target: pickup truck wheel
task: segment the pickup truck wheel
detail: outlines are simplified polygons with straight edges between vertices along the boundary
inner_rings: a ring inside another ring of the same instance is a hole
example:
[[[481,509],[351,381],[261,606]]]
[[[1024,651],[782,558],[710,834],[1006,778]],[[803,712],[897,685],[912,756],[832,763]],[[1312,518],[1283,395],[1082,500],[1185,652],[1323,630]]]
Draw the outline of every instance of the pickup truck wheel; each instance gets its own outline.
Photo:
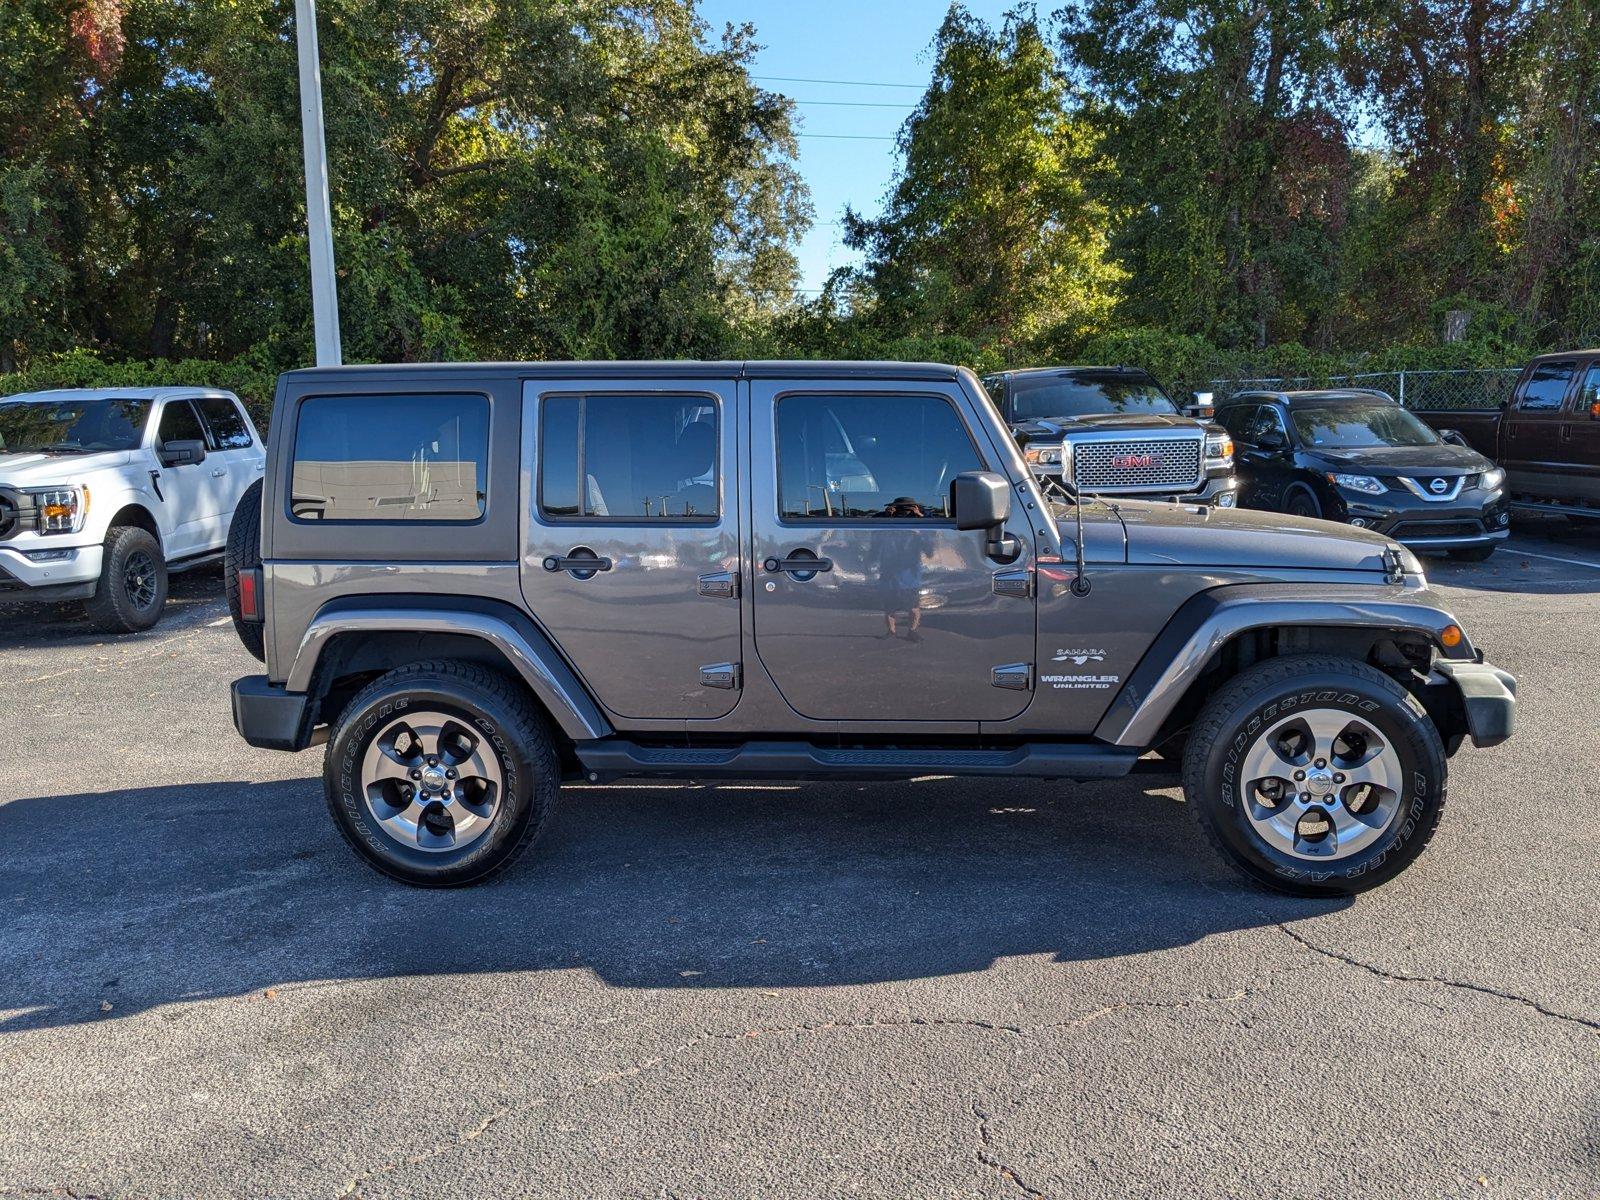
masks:
[[[104,543],[102,569],[94,595],[86,604],[87,616],[97,628],[108,633],[124,634],[144,631],[154,626],[159,619],[167,596],[167,570],[160,544],[152,534],[139,527],[119,526],[110,530]]]
[[[248,487],[239,500],[229,527],[224,563],[225,589],[230,613],[236,633],[247,651],[258,660],[265,662],[264,623],[243,621],[241,613],[239,590],[239,576],[242,571],[259,568],[262,563],[260,548],[260,518],[263,484],[258,479]]]
[[[537,838],[554,804],[560,781],[558,756],[546,721],[512,682],[491,671],[462,662],[438,661],[411,665],[380,676],[350,701],[331,733],[323,777],[327,803],[338,829],[358,855],[382,873],[410,884],[432,888],[477,883],[511,864]]]
[[[1191,732],[1185,756],[1184,787],[1189,810],[1208,841],[1227,862],[1249,878],[1274,889],[1302,896],[1349,895],[1386,883],[1414,860],[1436,829],[1446,796],[1446,758],[1439,734],[1419,702],[1393,680],[1362,662],[1334,657],[1295,656],[1262,663],[1229,682],[1207,703]]]

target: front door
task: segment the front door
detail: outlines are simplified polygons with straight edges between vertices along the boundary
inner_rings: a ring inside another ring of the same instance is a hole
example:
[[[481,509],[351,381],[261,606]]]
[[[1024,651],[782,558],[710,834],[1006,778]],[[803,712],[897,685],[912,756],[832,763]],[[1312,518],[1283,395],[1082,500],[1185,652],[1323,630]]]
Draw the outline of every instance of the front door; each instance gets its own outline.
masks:
[[[1562,450],[1566,462],[1567,484],[1564,490],[1564,498],[1593,505],[1600,504],[1600,358],[1586,363],[1579,388],[1572,402],[1569,421],[1564,427]]]
[[[523,439],[525,536],[521,569],[522,593],[533,614],[607,709],[623,718],[714,718],[728,713],[738,700],[741,668],[740,535],[736,480],[737,414],[733,379],[674,380],[656,387],[635,381],[551,380],[524,383]]]
[[[1007,565],[986,556],[984,532],[956,530],[948,512],[951,479],[963,471],[1001,469],[962,392],[953,385],[842,381],[755,381],[751,384],[752,533],[754,640],[762,664],[791,708],[807,718],[843,721],[998,721],[1020,714],[1031,700],[1036,618],[1031,593],[1013,582],[1032,565],[1030,529],[1015,513],[1010,531],[1019,538],[1023,554]]]
[[[165,557],[170,561],[210,549],[221,541],[216,532],[220,521],[221,505],[213,472],[220,467],[208,457],[203,463],[160,467],[157,486],[162,497],[167,524],[163,530]],[[196,441],[206,445],[206,433],[192,404],[188,399],[170,399],[165,401],[158,419],[155,446],[158,463],[161,445],[173,441]]]

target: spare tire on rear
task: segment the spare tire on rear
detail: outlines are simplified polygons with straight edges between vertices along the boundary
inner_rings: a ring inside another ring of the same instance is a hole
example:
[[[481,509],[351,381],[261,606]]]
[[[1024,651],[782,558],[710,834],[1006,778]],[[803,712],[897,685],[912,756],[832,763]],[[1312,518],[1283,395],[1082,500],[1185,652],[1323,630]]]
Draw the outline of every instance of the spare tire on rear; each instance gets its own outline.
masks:
[[[249,653],[259,660],[265,662],[264,624],[242,620],[239,593],[239,576],[242,571],[261,568],[262,563],[260,545],[261,506],[263,483],[257,479],[241,496],[230,525],[225,554],[225,582],[227,599],[234,626],[240,640]]]

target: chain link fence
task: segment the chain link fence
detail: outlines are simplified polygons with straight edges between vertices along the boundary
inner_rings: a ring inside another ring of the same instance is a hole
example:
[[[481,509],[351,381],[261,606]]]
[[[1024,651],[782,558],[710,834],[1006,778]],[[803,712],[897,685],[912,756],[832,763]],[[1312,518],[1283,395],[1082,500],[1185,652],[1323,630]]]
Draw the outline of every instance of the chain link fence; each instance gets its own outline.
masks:
[[[1316,388],[1357,388],[1381,391],[1411,410],[1452,410],[1497,409],[1510,398],[1521,372],[1519,368],[1472,370],[1428,370],[1385,372],[1322,377],[1215,379],[1204,385],[1204,390],[1211,390],[1218,400],[1242,391],[1257,390],[1287,391]]]

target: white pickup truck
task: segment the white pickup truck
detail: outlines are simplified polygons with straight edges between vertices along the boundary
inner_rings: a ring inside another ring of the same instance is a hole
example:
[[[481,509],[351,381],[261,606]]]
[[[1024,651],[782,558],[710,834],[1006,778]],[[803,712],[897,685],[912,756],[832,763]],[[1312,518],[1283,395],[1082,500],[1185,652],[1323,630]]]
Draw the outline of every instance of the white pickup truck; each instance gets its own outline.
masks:
[[[166,387],[44,391],[0,398],[0,605],[83,600],[91,619],[102,631],[124,633],[148,629],[158,621],[166,598],[168,574],[220,558],[240,496],[263,474],[264,445],[244,408],[232,393],[208,389]]]

